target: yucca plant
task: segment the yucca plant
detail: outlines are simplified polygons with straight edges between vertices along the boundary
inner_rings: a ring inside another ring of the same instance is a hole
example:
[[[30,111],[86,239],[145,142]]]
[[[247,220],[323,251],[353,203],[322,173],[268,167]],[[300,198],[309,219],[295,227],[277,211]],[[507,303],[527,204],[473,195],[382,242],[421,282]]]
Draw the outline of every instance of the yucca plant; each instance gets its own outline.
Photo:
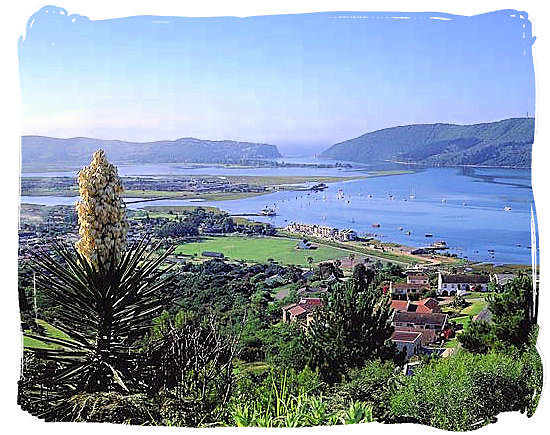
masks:
[[[114,390],[129,391],[128,382],[136,384],[131,371],[137,367],[137,339],[150,327],[153,317],[159,314],[162,307],[161,295],[172,282],[173,276],[158,268],[171,250],[166,251],[160,255],[154,255],[154,250],[148,251],[148,240],[144,239],[125,251],[121,261],[107,268],[93,266],[76,250],[57,243],[52,246],[51,252],[41,251],[33,253],[37,285],[58,307],[55,319],[50,322],[69,337],[65,339],[40,336],[30,333],[26,335],[46,343],[57,345],[56,349],[33,349],[40,358],[59,362],[63,368],[48,380],[58,385],[64,384],[76,392],[93,392]]]
[[[93,162],[81,171],[78,177],[81,199],[77,206],[81,238],[73,248],[57,241],[48,249],[41,249],[32,253],[37,287],[57,306],[55,318],[49,321],[67,336],[62,339],[28,333],[27,336],[55,346],[47,349],[32,349],[36,356],[53,363],[56,368],[39,382],[40,386],[50,385],[49,400],[64,399],[75,394],[117,391],[126,394],[138,390],[139,382],[137,378],[140,357],[138,340],[152,324],[152,319],[160,313],[164,296],[173,284],[173,275],[160,267],[166,258],[173,252],[173,248],[166,249],[161,255],[157,253],[158,246],[150,250],[150,239],[146,237],[130,247],[126,247],[127,224],[124,205],[121,198],[122,186],[115,167],[106,160],[104,153],[100,150],[94,154]],[[25,375],[21,383],[25,389]]]

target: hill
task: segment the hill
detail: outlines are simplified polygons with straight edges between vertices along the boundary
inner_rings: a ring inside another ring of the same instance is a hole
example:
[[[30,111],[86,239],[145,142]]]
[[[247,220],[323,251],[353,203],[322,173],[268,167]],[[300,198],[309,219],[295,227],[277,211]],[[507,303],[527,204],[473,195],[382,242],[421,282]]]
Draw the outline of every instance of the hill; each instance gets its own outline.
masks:
[[[276,146],[272,145],[225,140],[219,141],[204,140],[189,138],[141,143],[115,140],[105,140],[81,137],[65,139],[39,136],[22,136],[22,164],[40,164],[61,163],[81,165],[89,163],[92,153],[100,148],[104,149],[110,160],[117,164],[124,163],[158,163],[181,162],[211,163],[216,162],[238,162],[244,159],[277,158],[281,156]]]
[[[507,167],[531,167],[531,150],[534,138],[534,118],[512,118],[501,121],[471,125],[439,124],[418,124],[388,128],[368,133],[356,138],[336,144],[321,153],[321,157],[365,163],[384,160],[407,162],[432,166],[448,166],[471,165]]]

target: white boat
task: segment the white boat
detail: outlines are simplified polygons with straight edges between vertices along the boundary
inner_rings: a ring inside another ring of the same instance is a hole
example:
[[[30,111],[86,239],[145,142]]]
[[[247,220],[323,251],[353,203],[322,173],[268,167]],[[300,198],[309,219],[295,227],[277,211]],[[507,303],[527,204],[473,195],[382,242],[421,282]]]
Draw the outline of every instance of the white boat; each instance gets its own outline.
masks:
[[[506,211],[510,211],[513,209],[509,206],[505,206],[504,209]]]
[[[276,214],[275,210],[274,209],[265,207],[266,208],[262,209],[260,213],[265,216],[275,216]]]

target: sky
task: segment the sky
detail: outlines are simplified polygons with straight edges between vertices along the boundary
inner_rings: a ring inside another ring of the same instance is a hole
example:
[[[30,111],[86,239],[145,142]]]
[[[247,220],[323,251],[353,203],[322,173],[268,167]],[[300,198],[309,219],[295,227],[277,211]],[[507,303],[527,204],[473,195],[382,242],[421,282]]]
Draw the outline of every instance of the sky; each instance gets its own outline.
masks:
[[[241,18],[189,18],[144,16],[95,21],[50,5],[33,14],[19,42],[20,76],[23,107],[23,133],[59,137],[85,136],[94,138],[145,141],[191,137],[216,140],[225,139],[275,144],[286,155],[321,151],[333,144],[378,129],[407,124],[440,122],[464,124],[494,121],[511,117],[534,116],[535,85],[531,47],[534,40],[526,13],[508,10],[470,17],[431,13],[421,14],[338,12]]]

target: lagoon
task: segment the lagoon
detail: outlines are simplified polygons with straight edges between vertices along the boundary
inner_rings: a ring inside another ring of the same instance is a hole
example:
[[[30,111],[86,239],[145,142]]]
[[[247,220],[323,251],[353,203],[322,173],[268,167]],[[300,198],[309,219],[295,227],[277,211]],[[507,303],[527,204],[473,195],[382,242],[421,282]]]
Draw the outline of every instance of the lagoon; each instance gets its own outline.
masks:
[[[271,217],[257,216],[255,220],[271,223],[282,228],[293,221],[355,229],[360,235],[374,234],[384,242],[394,242],[417,247],[425,246],[437,240],[446,240],[450,252],[473,261],[498,263],[531,264],[531,206],[534,210],[530,169],[461,168],[426,168],[407,174],[377,177],[333,183],[323,192],[281,191],[261,196],[227,201],[205,201],[200,204],[218,207],[232,214],[256,213],[266,206],[276,210],[277,216]],[[225,168],[212,166],[201,168],[200,173],[211,175],[301,175],[314,173],[318,175],[358,175],[357,168],[339,170],[335,168]],[[22,197],[21,202],[50,205],[75,203],[76,198],[50,197]],[[181,200],[162,200],[127,204],[131,209],[155,205],[197,205],[197,201]],[[180,165],[163,165],[161,173],[171,175],[199,173],[196,169],[187,169]],[[158,169],[158,164],[155,168],[131,167],[119,171],[123,174],[132,175]],[[373,228],[374,223],[380,224],[380,228]],[[428,233],[433,234],[431,238],[424,237]]]

